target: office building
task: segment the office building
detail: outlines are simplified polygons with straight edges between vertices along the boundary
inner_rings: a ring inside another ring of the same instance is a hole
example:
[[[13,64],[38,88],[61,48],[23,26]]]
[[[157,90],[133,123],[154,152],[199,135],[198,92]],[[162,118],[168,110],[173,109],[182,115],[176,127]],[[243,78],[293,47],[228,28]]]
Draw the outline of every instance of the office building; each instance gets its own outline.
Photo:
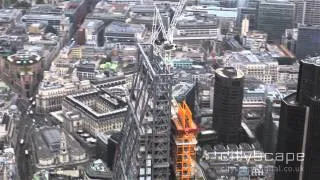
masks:
[[[296,7],[296,24],[313,25],[320,25],[320,1],[318,0],[297,0],[295,1]]]
[[[257,19],[257,10],[256,8],[246,7],[240,7],[242,8],[238,8],[238,15],[237,20],[237,24],[240,28],[242,20],[246,17],[248,18],[249,22],[249,29],[252,30],[256,29]]]
[[[256,31],[250,31],[245,34],[247,35],[242,38],[244,48],[248,49],[255,53],[260,51],[260,49],[265,49],[267,42],[267,34],[262,32]]]
[[[61,77],[57,77],[54,73],[46,72],[44,72],[44,77],[42,81],[40,83],[38,87],[38,91],[36,97],[36,106],[40,111],[47,112],[57,111],[61,109],[63,100],[67,95],[71,95],[71,94],[88,90],[91,86],[89,80],[82,80],[82,81],[78,79],[70,80],[72,79],[65,79]],[[59,68],[62,69],[64,68]]]
[[[143,39],[146,32],[146,30],[145,25],[141,24],[129,24],[124,22],[118,21],[113,21],[113,22],[109,24],[106,28],[104,32],[104,38],[107,46],[118,44],[118,45],[123,44],[133,44],[137,42],[141,42]]]
[[[81,80],[82,80],[86,79],[91,80],[95,79],[97,74],[99,73],[96,69],[95,64],[91,63],[87,63],[86,61],[86,63],[80,62],[80,63],[76,65],[77,73],[77,77]]]
[[[241,127],[241,118],[243,95],[243,88],[244,76],[243,72],[232,67],[224,67],[216,70],[215,78],[214,93],[213,121],[213,128],[217,131],[220,138],[224,143],[238,143],[239,131]]]
[[[257,29],[265,32],[268,34],[268,38],[272,40],[280,41],[282,35],[285,31],[285,29],[288,29],[293,27],[294,23],[294,10],[295,6],[294,4],[287,1],[265,0],[263,0],[259,3],[258,8],[258,12]]]
[[[282,101],[281,106],[279,130],[278,139],[277,152],[282,153],[293,153],[296,157],[298,153],[304,153],[304,157],[303,159],[295,157],[292,161],[288,162],[288,158],[284,158],[284,161],[276,161],[276,166],[282,169],[287,168],[294,168],[300,171],[293,171],[289,172],[285,171],[277,171],[275,178],[277,180],[312,180],[320,178],[320,174],[319,170],[320,164],[320,146],[318,142],[320,135],[319,129],[320,115],[320,78],[320,56],[306,59],[300,61],[300,68],[297,92],[287,96]]]
[[[220,30],[218,20],[215,18],[209,18],[208,16],[208,19],[204,21],[203,19],[195,18],[191,19],[191,20],[187,18],[183,19],[177,23],[174,40],[180,41],[185,40],[193,40],[198,39],[196,40],[215,39],[219,39],[220,37]]]
[[[298,81],[299,69],[299,64],[295,64],[291,65],[280,65],[279,68],[278,82],[281,83],[292,82],[296,82]]]
[[[98,2],[92,11],[87,15],[86,19],[90,19],[103,20],[106,25],[109,24],[114,21],[119,21],[126,22],[124,21],[128,18],[129,12],[129,8],[128,4],[124,4],[120,2],[116,1],[118,2],[109,3],[106,1],[101,1],[99,2]]]
[[[254,54],[250,51],[244,50],[245,51],[235,52],[226,52],[224,58],[226,62],[225,66],[230,66],[242,71],[247,78],[253,78],[261,81],[267,84],[277,83],[278,79],[278,62],[273,58],[269,56],[266,55],[268,54],[262,55],[258,55]]]
[[[296,43],[296,54],[297,58],[303,58],[307,56],[318,56],[318,54],[320,50],[320,26],[299,26],[298,29],[298,35]]]
[[[91,90],[85,92],[67,96],[63,101],[62,106],[62,113],[64,118],[63,122],[65,127],[67,131],[72,133],[78,131],[76,130],[82,129],[90,133],[91,135],[96,136],[100,133],[108,132],[117,130],[121,130],[127,111],[127,104],[122,99],[117,96],[113,95],[108,92],[104,90]]]
[[[64,16],[65,15],[61,15],[43,14],[27,14],[23,16],[22,15],[21,21],[27,25],[28,26],[34,23],[46,22],[49,26],[52,26],[55,32],[54,33],[58,35],[60,35],[64,32],[69,32],[69,30],[71,26],[69,18]]]
[[[88,19],[84,21],[80,29],[78,30],[82,31],[82,29],[83,29],[85,36],[85,41],[86,45],[93,46],[93,47],[102,46],[104,43],[104,22],[101,20]]]

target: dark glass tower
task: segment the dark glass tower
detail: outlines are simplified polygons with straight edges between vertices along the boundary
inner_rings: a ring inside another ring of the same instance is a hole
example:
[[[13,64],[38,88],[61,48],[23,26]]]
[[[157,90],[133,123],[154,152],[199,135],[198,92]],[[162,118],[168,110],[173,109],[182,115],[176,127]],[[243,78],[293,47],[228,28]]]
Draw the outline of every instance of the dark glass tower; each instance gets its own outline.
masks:
[[[277,151],[283,153],[294,153],[296,157],[297,153],[304,153],[304,161],[299,161],[295,156],[294,160],[287,163],[287,158],[282,161],[277,161],[276,165],[281,168],[281,171],[277,171],[275,178],[277,180],[313,180],[320,179],[320,143],[318,142],[320,139],[320,57],[315,57],[300,61],[300,66],[298,86],[297,92],[286,97],[282,100]],[[284,171],[289,168],[293,171]]]
[[[298,28],[298,38],[296,42],[296,54],[297,58],[303,58],[309,55],[314,56],[318,53],[320,52],[320,26],[308,26],[300,25]]]
[[[228,67],[222,68],[216,70],[215,76],[214,95],[213,120],[213,128],[217,131],[222,142],[227,143],[238,143],[239,131],[241,127],[241,116],[243,96],[243,92],[244,76],[242,72],[237,70],[232,67]]]
[[[279,0],[261,0],[258,5],[258,12],[257,29],[265,32],[268,33],[268,38],[274,40],[280,40],[282,35],[285,31],[287,29],[289,29],[293,27],[294,23],[294,15],[295,5],[287,0],[277,1]]]

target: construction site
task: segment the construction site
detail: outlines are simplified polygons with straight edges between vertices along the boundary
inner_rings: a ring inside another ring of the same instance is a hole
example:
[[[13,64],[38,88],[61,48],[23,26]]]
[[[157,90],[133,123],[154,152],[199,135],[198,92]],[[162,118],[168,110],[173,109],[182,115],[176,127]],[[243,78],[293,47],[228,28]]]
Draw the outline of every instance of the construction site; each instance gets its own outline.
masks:
[[[184,101],[179,105],[172,97],[172,80],[171,65],[172,52],[177,48],[173,41],[173,34],[178,18],[181,14],[185,6],[186,0],[180,0],[177,6],[175,7],[173,16],[167,16],[160,13],[159,9],[155,6],[153,21],[152,32],[148,44],[138,44],[138,70],[133,81],[132,87],[128,101],[128,113],[123,126],[122,133],[123,137],[120,146],[119,152],[116,157],[115,171],[112,179],[123,180],[129,179],[150,180],[168,180],[175,176],[175,179],[188,180],[194,179],[195,165],[195,153],[197,126],[194,124],[191,111]],[[163,23],[169,21],[169,25]],[[174,174],[171,173],[173,168]]]
[[[173,167],[175,174],[175,179],[184,180],[190,180],[194,179],[195,173],[195,159],[196,151],[195,153],[197,142],[196,138],[197,134],[197,126],[194,122],[192,117],[192,113],[184,100],[181,104],[178,104],[176,100],[172,100],[172,140],[171,144],[172,144],[171,148],[172,155]]]

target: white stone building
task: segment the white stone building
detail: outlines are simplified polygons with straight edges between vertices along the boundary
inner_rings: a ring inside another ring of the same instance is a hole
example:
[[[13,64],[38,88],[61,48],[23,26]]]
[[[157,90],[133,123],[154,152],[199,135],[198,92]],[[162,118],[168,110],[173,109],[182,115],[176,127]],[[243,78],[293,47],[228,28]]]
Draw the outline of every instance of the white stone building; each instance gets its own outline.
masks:
[[[277,61],[271,57],[270,56],[256,55],[254,54],[250,51],[243,51],[239,52],[226,52],[224,57],[225,65],[228,66],[234,67],[238,69],[242,70],[246,78],[247,77],[254,78],[263,82],[267,84],[272,84],[277,82],[278,80],[278,72],[279,66]]]

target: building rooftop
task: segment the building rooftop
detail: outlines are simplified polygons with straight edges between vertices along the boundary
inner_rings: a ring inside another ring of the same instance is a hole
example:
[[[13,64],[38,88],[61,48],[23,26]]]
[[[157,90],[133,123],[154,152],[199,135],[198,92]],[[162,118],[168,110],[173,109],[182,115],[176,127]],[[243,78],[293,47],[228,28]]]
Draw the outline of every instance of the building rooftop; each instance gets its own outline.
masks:
[[[76,65],[77,71],[80,72],[94,72],[95,70],[95,64],[91,63],[83,63]]]
[[[108,25],[105,30],[105,33],[115,33],[124,34],[128,34],[143,33],[141,32],[145,31],[145,26],[141,24],[130,24],[118,21],[114,21]]]
[[[172,89],[172,96],[176,98],[181,96],[185,96],[195,85],[196,84],[185,82],[179,82],[179,83],[173,86]]]
[[[61,20],[63,19],[63,15],[59,15],[47,14],[27,14],[23,16],[22,19],[23,22],[27,20],[47,20],[45,21],[50,20]],[[67,18],[69,17],[64,17]]]
[[[112,173],[108,168],[106,164],[100,159],[94,161],[87,166],[85,168],[85,172],[88,177],[94,179],[98,179],[111,180],[112,178]]]
[[[303,63],[312,64],[318,66],[320,66],[320,56],[316,56],[318,57],[312,57],[301,60]]]
[[[37,4],[33,5],[30,9],[28,13],[31,14],[56,14],[56,15],[64,13],[62,12],[64,11],[60,8],[59,8],[56,6],[49,4]]]
[[[22,10],[16,9],[0,9],[0,22],[10,22],[14,19],[18,17],[20,15],[22,15]]]
[[[19,51],[15,54],[8,56],[7,59],[9,62],[14,63],[20,65],[29,65],[34,64],[42,60],[42,57],[36,52],[34,52],[26,50],[22,50],[20,51]]]
[[[59,150],[60,146],[60,131],[57,129],[43,129],[45,130],[41,131],[41,135],[42,135],[45,141],[51,152],[55,152]]]
[[[225,8],[214,6],[190,6],[186,8],[186,11],[197,12],[207,12],[209,14],[216,15],[217,17],[226,18],[237,18],[238,12],[237,8]]]
[[[72,104],[78,109],[85,112],[93,117],[98,120],[101,120],[114,114],[120,113],[124,113],[127,111],[127,107],[126,103],[119,98],[115,96],[109,95],[106,91],[101,89],[102,90],[93,90],[81,93],[74,95],[70,95],[65,98],[65,102],[66,101]],[[107,104],[110,106],[106,109],[101,109],[94,105],[88,105],[83,102],[87,97],[94,98],[96,99],[96,103],[102,102]]]
[[[246,36],[248,37],[255,38],[263,38],[267,39],[267,33],[265,33],[261,31],[254,30],[252,31],[247,32]]]
[[[108,19],[112,20],[115,19],[119,20],[124,18],[127,17],[129,8],[130,7],[126,4],[110,4],[105,1],[102,1],[98,2],[92,13],[90,13],[88,14],[88,18],[103,19]]]
[[[226,67],[224,68],[220,68],[216,70],[216,73],[223,77],[228,78],[239,79],[244,77],[244,76],[243,72],[232,67]]]
[[[184,19],[180,19],[182,20],[178,21],[176,29],[187,29],[191,27],[193,27],[197,29],[215,29],[219,28],[218,25],[218,21],[215,19],[205,20],[193,18],[192,19],[188,18]]]
[[[103,27],[104,23],[103,21],[94,19],[87,19],[83,22],[82,27],[83,28],[87,30],[92,32],[96,32],[100,30]]]
[[[62,130],[56,127],[41,127],[39,131],[36,131],[33,135],[32,139],[33,138],[32,142],[34,143],[34,147],[36,147],[36,155],[38,159],[49,159],[53,158],[60,149],[60,136],[62,132]],[[78,141],[77,141],[69,134],[63,131],[63,133],[66,133],[66,139],[69,153],[72,155],[77,155],[85,153],[85,151],[81,146]]]
[[[253,54],[251,51],[245,50],[238,52],[231,52],[229,51],[225,53],[225,58],[227,62],[231,64],[235,63],[244,64],[254,64],[271,63],[277,63],[276,59],[275,59],[268,54],[264,53],[258,54]]]
[[[274,58],[287,57],[291,58],[295,58],[295,56],[286,48],[282,45],[267,44],[267,50],[269,51],[267,51],[269,55],[270,55]]]

